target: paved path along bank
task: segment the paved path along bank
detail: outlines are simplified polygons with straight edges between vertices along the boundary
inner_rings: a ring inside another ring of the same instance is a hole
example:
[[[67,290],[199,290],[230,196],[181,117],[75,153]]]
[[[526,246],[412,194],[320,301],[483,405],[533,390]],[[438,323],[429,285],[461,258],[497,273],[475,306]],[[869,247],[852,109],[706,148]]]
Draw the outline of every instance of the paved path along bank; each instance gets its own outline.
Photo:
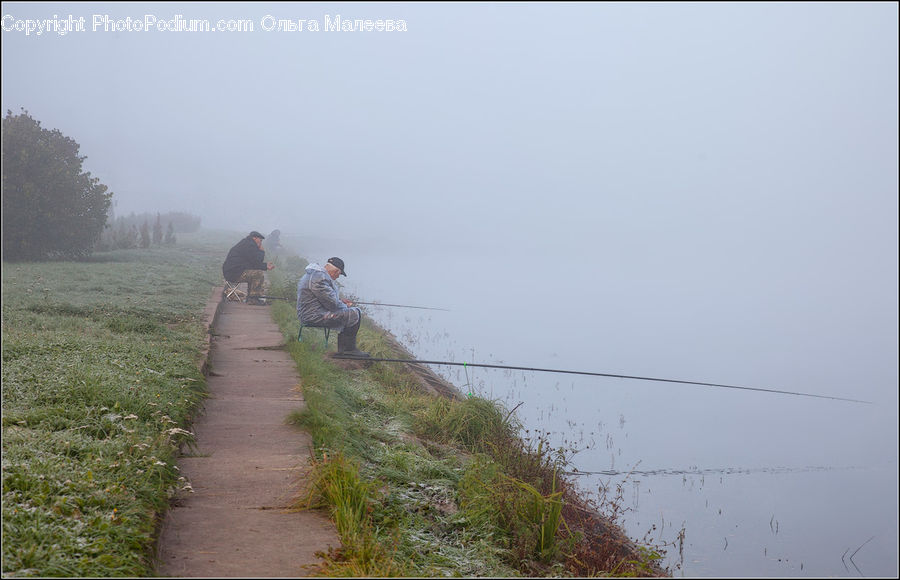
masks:
[[[186,449],[177,466],[193,486],[193,493],[180,492],[165,516],[158,544],[158,573],[164,576],[187,577],[292,577],[312,574],[312,566],[320,561],[314,553],[341,546],[332,523],[321,512],[287,512],[309,467],[311,440],[307,433],[283,423],[288,413],[304,405],[295,363],[287,353],[278,348],[285,341],[267,308],[226,301],[217,308],[209,357],[208,400],[192,427],[196,440],[196,449]]]

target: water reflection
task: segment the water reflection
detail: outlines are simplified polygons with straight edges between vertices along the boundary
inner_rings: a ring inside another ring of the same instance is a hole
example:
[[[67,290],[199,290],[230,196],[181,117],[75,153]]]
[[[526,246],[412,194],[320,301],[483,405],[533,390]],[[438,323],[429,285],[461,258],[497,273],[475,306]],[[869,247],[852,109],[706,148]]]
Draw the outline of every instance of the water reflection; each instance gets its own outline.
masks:
[[[672,396],[656,392],[647,397],[606,391],[596,398],[597,386],[578,379],[563,381],[519,371],[436,365],[432,369],[464,390],[502,401],[509,409],[515,408],[525,427],[544,429],[554,444],[575,450],[570,474],[601,503],[609,504],[610,491],[619,488],[619,519],[631,536],[665,550],[664,564],[677,576],[819,576],[892,575],[896,567],[896,501],[886,503],[885,483],[895,478],[889,468],[876,470],[867,462],[853,463],[864,455],[847,455],[830,464],[790,464],[787,460],[803,457],[836,458],[822,438],[816,454],[790,443],[796,428],[824,432],[813,419],[779,422],[777,412],[747,413],[742,402],[723,403],[721,395],[715,395],[719,417],[689,429],[708,404],[702,399],[710,393]],[[451,331],[434,329],[441,324],[435,316],[420,317],[370,313],[400,336],[421,359],[507,364],[504,359],[459,345]],[[669,409],[679,409],[676,401],[696,408],[667,418],[644,407],[655,398]],[[761,443],[758,431],[786,439],[780,450]],[[681,466],[645,467],[668,459],[681,460]],[[717,459],[737,458],[742,464],[708,465]],[[810,412],[798,403],[787,403],[792,412]]]

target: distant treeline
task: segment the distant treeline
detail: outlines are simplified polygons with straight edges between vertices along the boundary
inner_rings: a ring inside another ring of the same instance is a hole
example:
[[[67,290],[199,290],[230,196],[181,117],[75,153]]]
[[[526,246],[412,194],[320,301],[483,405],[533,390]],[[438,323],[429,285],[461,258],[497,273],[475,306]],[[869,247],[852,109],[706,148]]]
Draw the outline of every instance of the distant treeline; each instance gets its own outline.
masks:
[[[132,212],[127,216],[121,216],[109,219],[95,247],[96,251],[103,251],[115,249],[148,248],[152,245],[174,245],[176,241],[176,233],[189,233],[199,230],[202,218],[183,212],[172,212],[152,214],[148,213],[136,214]]]
[[[201,217],[183,212],[179,212],[153,213],[147,212],[139,214],[131,213],[127,216],[113,216],[111,210],[110,215],[110,219],[106,226],[123,224],[127,227],[134,226],[139,228],[145,223],[152,227],[155,222],[159,220],[163,226],[167,227],[167,224],[171,223],[175,233],[189,233],[198,231],[201,226]]]
[[[86,157],[79,153],[79,143],[55,129],[46,129],[23,108],[20,114],[8,112],[2,120],[2,196],[2,258],[11,261],[33,261],[51,259],[78,259],[90,255],[93,251],[175,244],[175,234],[194,232],[200,228],[201,218],[184,212],[146,213],[115,217],[111,206],[113,193],[82,167]]]

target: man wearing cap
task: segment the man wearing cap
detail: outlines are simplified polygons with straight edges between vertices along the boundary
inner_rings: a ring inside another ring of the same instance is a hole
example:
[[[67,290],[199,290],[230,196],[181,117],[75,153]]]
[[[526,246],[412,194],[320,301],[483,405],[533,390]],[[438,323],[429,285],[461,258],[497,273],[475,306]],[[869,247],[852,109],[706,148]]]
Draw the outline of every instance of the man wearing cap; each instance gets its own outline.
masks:
[[[226,280],[232,283],[246,282],[248,286],[248,293],[247,304],[264,305],[264,301],[259,297],[263,295],[264,275],[265,271],[273,269],[275,264],[264,262],[265,251],[262,246],[263,235],[256,231],[252,231],[248,236],[240,241],[230,249],[223,265],[223,274]]]
[[[304,276],[298,281],[297,312],[302,325],[332,328],[338,330],[338,357],[367,358],[369,354],[356,348],[356,339],[361,320],[361,309],[352,306],[352,302],[339,298],[339,290],[335,280],[341,275],[346,276],[344,263],[341,258],[331,257],[323,267],[316,263],[311,263],[306,267]]]

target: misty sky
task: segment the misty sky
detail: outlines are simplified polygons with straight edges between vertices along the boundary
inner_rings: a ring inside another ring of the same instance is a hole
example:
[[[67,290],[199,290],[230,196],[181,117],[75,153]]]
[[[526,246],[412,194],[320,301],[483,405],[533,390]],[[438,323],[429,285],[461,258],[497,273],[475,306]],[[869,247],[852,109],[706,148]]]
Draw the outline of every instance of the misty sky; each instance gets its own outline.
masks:
[[[715,235],[754,221],[760,212],[779,214],[778,231],[753,231],[754,237],[778,236],[824,220],[829,232],[853,219],[876,226],[855,229],[864,237],[895,233],[897,154],[897,8],[894,3],[759,4],[297,4],[5,3],[2,66],[2,107],[17,112],[23,107],[47,127],[60,129],[81,144],[87,168],[114,191],[118,212],[181,210],[202,215],[206,226],[327,234],[340,230],[406,242],[415,236],[465,234],[476,244],[529,238],[537,230],[592,224],[621,232],[637,220],[649,231],[677,222],[687,230],[716,218]],[[253,32],[93,31],[94,15],[125,18],[252,20]],[[332,17],[405,20],[406,32],[266,32],[264,17],[323,20]],[[15,30],[14,22],[69,17],[86,18],[86,32],[30,34]],[[858,198],[853,216],[822,202],[823,194],[835,189]],[[283,224],[286,209],[297,224]],[[808,245],[829,243],[813,236]]]

